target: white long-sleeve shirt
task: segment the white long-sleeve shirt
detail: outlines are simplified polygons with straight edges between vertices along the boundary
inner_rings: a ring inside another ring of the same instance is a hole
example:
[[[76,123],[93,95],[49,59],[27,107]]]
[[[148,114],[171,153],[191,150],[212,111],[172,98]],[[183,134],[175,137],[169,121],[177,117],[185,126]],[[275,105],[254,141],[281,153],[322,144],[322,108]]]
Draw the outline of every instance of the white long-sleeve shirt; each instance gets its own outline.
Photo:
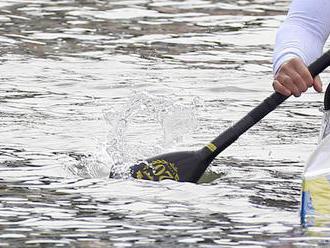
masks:
[[[307,66],[316,59],[321,56],[324,45],[330,33],[330,0],[293,0],[290,6],[288,14],[286,19],[278,31],[276,37],[273,59],[273,72],[276,73],[282,63],[294,57],[300,57]]]

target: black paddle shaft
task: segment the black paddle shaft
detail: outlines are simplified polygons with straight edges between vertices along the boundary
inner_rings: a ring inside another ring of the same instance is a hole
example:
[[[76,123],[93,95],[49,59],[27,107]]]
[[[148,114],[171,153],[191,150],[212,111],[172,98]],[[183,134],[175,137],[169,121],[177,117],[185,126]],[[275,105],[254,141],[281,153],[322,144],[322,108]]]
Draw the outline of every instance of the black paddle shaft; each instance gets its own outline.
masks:
[[[211,154],[215,157],[221,152],[234,142],[238,137],[244,133],[263,118],[272,111],[290,96],[284,96],[276,92],[267,98],[260,104],[251,111],[244,117],[231,127],[226,130],[215,139],[211,142],[218,148]],[[330,49],[314,62],[308,66],[309,71],[313,78],[320,73],[330,65]]]

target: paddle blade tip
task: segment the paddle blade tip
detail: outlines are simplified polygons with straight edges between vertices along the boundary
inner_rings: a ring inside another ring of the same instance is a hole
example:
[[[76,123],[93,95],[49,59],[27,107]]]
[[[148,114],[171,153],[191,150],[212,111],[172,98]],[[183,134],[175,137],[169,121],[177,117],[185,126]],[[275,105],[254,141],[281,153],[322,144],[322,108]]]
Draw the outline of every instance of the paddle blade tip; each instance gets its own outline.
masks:
[[[156,159],[158,160],[147,161],[143,161],[134,165],[130,168],[130,173],[134,178],[139,179],[155,181],[159,181],[167,179],[177,181],[179,181],[179,176],[178,171],[174,163],[171,163],[165,160]]]

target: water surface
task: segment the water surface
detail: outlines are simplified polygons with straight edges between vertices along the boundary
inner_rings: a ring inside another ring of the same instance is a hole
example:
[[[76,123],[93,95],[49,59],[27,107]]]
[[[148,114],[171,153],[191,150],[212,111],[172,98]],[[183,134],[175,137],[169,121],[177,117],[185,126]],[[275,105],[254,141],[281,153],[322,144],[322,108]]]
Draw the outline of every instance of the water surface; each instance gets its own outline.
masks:
[[[204,183],[196,184],[166,181],[159,183],[138,181],[127,178],[125,167],[137,159],[169,151],[198,149],[236,121],[272,92],[271,84],[272,78],[271,59],[275,33],[286,13],[289,1],[260,0],[220,1],[187,0],[183,1],[85,1],[13,0],[0,2],[0,114],[1,118],[0,131],[0,246],[31,247],[232,247],[307,247],[327,245],[330,239],[325,228],[303,229],[299,222],[299,208],[302,172],[304,164],[316,145],[322,114],[318,111],[323,96],[311,91],[298,99],[290,99],[221,154],[212,165]],[[119,179],[107,179],[110,169],[117,169],[123,176]],[[325,83],[330,76],[325,73],[323,77]]]

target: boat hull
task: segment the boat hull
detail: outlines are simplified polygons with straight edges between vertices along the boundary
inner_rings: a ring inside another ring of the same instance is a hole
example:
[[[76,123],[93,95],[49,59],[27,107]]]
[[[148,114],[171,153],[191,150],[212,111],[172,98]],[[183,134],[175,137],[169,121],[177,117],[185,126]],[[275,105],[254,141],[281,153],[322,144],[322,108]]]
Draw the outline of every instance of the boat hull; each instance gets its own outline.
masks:
[[[328,226],[330,223],[330,134],[330,109],[324,112],[324,113],[321,131],[320,134],[320,141],[318,146],[311,156],[305,167],[303,178],[301,201],[301,212],[300,210],[301,223],[305,226],[317,226],[324,225],[326,221]]]

